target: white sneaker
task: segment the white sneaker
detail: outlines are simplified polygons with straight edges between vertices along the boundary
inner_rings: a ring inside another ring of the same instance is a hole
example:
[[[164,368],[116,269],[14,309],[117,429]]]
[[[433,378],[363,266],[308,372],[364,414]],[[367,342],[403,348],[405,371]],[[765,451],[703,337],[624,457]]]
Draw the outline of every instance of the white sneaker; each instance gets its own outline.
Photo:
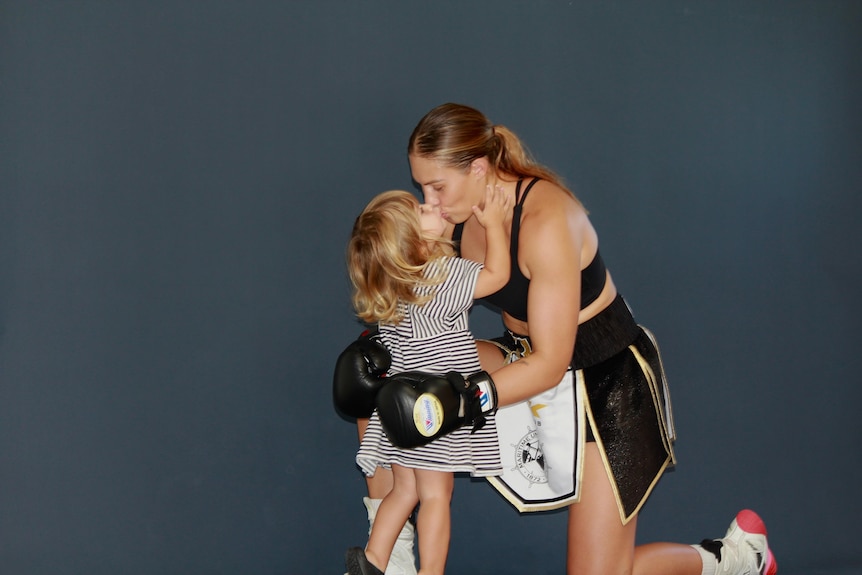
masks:
[[[767,542],[767,532],[764,522],[755,512],[747,509],[739,512],[728,529],[724,538],[715,540],[705,540],[694,547],[700,552],[704,562],[703,575],[775,575],[777,571],[777,564]]]
[[[414,547],[415,528],[412,522],[408,521],[402,529],[396,541],[390,557],[389,563],[385,571],[385,575],[417,575]],[[369,535],[381,501],[380,499],[372,499],[365,497],[363,501],[368,512],[369,528]]]

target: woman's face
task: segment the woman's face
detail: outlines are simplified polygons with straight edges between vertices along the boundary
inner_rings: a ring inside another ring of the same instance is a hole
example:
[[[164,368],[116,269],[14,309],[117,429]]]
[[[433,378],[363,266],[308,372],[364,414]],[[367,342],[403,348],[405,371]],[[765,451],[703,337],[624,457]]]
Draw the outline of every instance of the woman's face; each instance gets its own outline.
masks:
[[[410,155],[409,160],[413,179],[420,185],[426,204],[438,208],[443,219],[454,224],[462,223],[473,215],[472,206],[477,204],[481,201],[484,182],[477,170],[472,167],[466,171],[446,166],[433,159]]]

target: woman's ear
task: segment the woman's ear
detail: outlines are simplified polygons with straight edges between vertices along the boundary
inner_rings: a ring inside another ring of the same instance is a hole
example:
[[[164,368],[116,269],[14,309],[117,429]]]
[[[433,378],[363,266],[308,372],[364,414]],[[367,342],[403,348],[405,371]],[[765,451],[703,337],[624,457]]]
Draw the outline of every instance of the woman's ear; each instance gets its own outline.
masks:
[[[484,157],[477,158],[472,161],[470,167],[470,174],[476,176],[480,178],[484,178],[487,174],[490,167],[488,159],[485,155]]]

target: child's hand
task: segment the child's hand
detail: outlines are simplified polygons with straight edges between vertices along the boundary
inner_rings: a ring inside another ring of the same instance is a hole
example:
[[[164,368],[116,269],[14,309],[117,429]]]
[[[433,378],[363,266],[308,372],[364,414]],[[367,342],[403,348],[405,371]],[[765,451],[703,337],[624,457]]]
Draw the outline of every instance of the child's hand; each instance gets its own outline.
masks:
[[[502,225],[505,221],[510,211],[514,199],[500,186],[493,187],[489,184],[486,188],[484,196],[483,207],[476,206],[472,206],[472,210],[480,224],[485,228]]]

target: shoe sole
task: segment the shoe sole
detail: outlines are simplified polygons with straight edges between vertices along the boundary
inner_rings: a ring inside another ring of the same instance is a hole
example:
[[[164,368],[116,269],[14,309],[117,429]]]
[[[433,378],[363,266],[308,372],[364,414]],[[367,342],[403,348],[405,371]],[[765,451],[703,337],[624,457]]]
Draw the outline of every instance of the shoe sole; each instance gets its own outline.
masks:
[[[746,509],[739,512],[736,517],[736,523],[744,532],[767,536],[767,530],[765,524],[760,516],[754,510]],[[777,563],[771,550],[767,546],[767,557],[763,573],[763,575],[776,575],[777,571]]]

